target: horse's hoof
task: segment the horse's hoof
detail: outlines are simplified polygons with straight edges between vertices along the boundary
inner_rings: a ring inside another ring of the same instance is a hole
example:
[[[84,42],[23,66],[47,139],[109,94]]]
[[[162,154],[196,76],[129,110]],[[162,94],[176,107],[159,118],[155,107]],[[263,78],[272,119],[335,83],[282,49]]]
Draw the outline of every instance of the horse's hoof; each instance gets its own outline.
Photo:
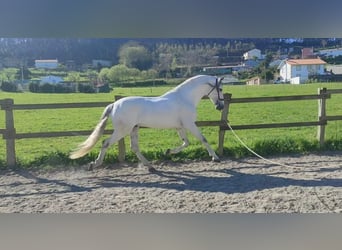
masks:
[[[88,167],[88,171],[93,171],[94,167],[94,163],[92,162],[91,162]]]
[[[148,169],[149,173],[155,173],[158,171],[153,167],[149,167]]]
[[[215,162],[220,162],[222,161],[218,158],[214,158],[213,156],[212,161]]]

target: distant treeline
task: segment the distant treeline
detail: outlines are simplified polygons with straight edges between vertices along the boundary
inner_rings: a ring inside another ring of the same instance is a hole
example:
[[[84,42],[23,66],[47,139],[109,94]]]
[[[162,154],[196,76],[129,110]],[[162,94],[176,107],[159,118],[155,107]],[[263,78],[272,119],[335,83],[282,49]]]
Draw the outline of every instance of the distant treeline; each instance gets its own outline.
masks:
[[[113,39],[109,38],[97,39],[68,39],[34,38],[0,38],[0,58],[3,63],[19,64],[23,63],[32,68],[35,59],[57,59],[63,63],[71,60],[80,65],[87,63],[91,63],[93,59],[99,59],[110,60],[114,65],[119,63],[119,51],[122,46],[128,43],[137,43],[145,47],[152,55],[153,64],[157,64],[161,54],[170,54],[171,51],[179,53],[185,50],[189,51],[200,47],[206,50],[214,50],[217,56],[224,57],[231,57],[231,59],[249,49],[254,47],[264,51],[275,51],[281,48],[301,46],[299,47],[333,47],[341,44],[341,39],[312,38],[304,39],[299,43],[288,44],[282,40],[277,38],[266,38],[262,39],[244,38],[236,39],[232,38],[228,39],[222,38],[184,38],[162,39]],[[182,54],[173,54],[177,57],[182,57]]]
[[[96,87],[92,84],[88,83],[60,83],[56,84],[31,82],[28,86],[28,90],[33,93],[74,93],[78,92],[83,93],[108,93],[114,88],[108,85],[110,84],[105,84]],[[161,86],[169,84],[163,80],[147,80],[143,81],[137,81],[117,82],[111,86],[118,87],[140,87],[157,86]],[[16,92],[20,91],[19,89],[19,85],[14,83],[3,82],[0,87],[1,90],[7,92]]]

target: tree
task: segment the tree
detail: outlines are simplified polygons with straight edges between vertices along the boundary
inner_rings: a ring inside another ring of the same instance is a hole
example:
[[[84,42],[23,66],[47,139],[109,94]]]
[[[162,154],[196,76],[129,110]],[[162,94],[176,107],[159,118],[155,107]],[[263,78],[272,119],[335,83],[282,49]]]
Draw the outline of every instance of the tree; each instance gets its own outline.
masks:
[[[31,77],[31,71],[26,67],[22,67],[18,69],[16,73],[16,79],[30,79]]]
[[[173,60],[172,54],[160,53],[159,52],[159,56],[157,68],[159,72],[160,73],[164,73],[166,76],[167,77],[170,73]]]
[[[70,82],[77,83],[80,81],[81,77],[79,72],[72,71],[74,72],[69,72],[66,78],[65,79],[65,80]]]
[[[120,48],[119,53],[119,62],[124,65],[130,68],[136,68],[140,70],[146,70],[151,68],[153,63],[151,54],[144,46],[131,44],[125,44]]]
[[[67,81],[74,83],[76,91],[77,92],[79,91],[78,86],[79,88],[79,83],[81,79],[80,73],[78,72],[72,71],[74,72],[69,72],[66,78],[64,79]]]
[[[269,52],[266,54],[266,56],[264,62],[265,68],[268,68],[270,63],[271,63],[271,62],[273,58],[273,54]]]
[[[98,76],[101,81],[106,82],[110,81],[109,75],[110,69],[108,68],[102,68],[99,73]]]
[[[328,40],[323,39],[322,38],[321,43],[323,47],[324,48],[325,48],[328,42],[326,41]]]
[[[273,70],[269,68],[270,69],[265,70],[265,78],[266,82],[270,82],[269,81],[274,79],[274,70]]]
[[[7,68],[3,69],[0,73],[0,82],[14,82],[16,80],[16,76],[17,70],[16,68]]]
[[[109,80],[109,81],[114,82],[120,82],[124,81],[128,79],[129,69],[126,65],[121,64],[113,66],[109,70],[107,76]]]
[[[146,80],[149,79],[155,79],[157,77],[158,73],[156,70],[152,69],[145,71],[141,71],[140,76],[141,78]]]

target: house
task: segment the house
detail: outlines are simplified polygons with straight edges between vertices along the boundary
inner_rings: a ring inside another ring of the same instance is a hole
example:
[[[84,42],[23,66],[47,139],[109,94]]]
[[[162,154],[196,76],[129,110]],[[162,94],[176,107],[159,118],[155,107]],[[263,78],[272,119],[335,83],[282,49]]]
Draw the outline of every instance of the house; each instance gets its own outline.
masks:
[[[281,79],[286,82],[298,83],[302,83],[306,82],[309,78],[310,76],[319,75],[323,75],[324,73],[324,65],[327,63],[319,58],[314,58],[316,59],[289,59],[282,61],[278,67],[280,74]]]
[[[342,75],[342,65],[327,65],[326,70],[331,73],[337,75]]]
[[[52,59],[50,60],[35,60],[35,68],[54,69],[56,69],[58,66],[58,60],[56,59]]]
[[[261,50],[257,49],[253,49],[249,51],[248,51],[245,53],[243,55],[244,60],[248,60],[263,59],[262,55],[261,54]]]
[[[342,56],[342,48],[335,48],[333,49],[327,49],[318,51],[316,54],[320,56],[329,57],[333,57]]]
[[[248,80],[247,80],[246,84],[249,85],[260,85],[265,82],[259,77],[254,77],[252,78]]]
[[[302,59],[316,58],[316,57],[313,51],[313,47],[309,48],[302,48]]]
[[[245,70],[250,70],[255,68],[259,66],[261,64],[262,60],[257,60],[249,59],[245,61],[244,60],[243,66],[247,69]]]

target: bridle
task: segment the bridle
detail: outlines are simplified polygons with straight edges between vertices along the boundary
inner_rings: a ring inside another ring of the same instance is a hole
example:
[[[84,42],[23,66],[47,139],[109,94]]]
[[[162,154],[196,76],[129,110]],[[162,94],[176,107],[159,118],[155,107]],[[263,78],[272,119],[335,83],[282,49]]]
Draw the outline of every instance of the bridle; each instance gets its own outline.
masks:
[[[213,85],[209,83],[209,84],[212,88],[207,95],[208,96],[215,90],[217,91],[218,99],[219,101],[223,101],[224,99],[225,98],[221,98],[220,95],[220,91],[222,91],[221,87],[220,89],[220,84],[223,78],[222,77],[219,81],[216,77],[216,80],[215,85]]]

